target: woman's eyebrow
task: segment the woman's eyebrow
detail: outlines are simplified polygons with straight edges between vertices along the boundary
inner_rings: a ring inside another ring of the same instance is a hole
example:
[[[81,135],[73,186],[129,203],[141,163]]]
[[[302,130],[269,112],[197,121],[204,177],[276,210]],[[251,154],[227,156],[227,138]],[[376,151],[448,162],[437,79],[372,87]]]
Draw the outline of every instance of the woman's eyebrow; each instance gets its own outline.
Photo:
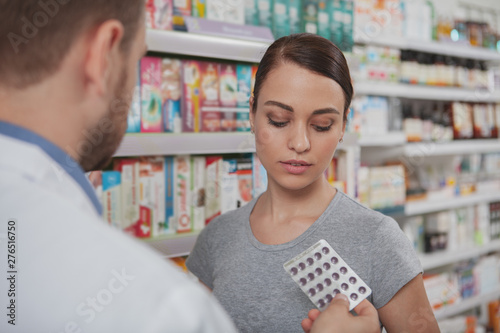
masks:
[[[327,114],[334,113],[339,115],[341,114],[337,109],[332,107],[331,107],[320,109],[313,111],[313,115]],[[290,106],[276,101],[270,100],[264,103],[264,105],[270,105],[279,107],[290,112],[294,112],[293,108]]]
[[[335,108],[322,108],[324,109],[320,109],[313,111],[312,115],[324,114],[335,113],[339,115],[340,115],[340,112]]]
[[[294,112],[293,108],[291,106],[275,101],[271,100],[264,102],[264,105],[271,105],[279,107],[290,112]]]

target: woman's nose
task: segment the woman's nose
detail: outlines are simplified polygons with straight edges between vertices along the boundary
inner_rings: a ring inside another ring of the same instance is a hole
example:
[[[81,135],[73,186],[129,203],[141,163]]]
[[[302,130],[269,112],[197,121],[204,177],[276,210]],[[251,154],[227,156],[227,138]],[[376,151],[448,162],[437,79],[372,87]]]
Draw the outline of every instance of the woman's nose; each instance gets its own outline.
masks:
[[[288,148],[293,150],[299,153],[307,152],[310,148],[310,142],[307,129],[305,125],[299,125],[291,129],[290,135],[288,143]]]

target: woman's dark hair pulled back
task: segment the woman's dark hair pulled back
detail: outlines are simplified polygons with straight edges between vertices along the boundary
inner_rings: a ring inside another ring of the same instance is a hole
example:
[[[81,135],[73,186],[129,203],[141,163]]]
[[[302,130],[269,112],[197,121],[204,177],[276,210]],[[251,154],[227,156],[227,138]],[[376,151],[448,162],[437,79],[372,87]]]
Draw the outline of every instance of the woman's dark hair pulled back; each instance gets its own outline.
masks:
[[[254,100],[252,112],[256,111],[257,103],[260,90],[266,79],[269,73],[283,63],[290,62],[315,73],[332,79],[339,84],[344,93],[345,104],[344,105],[344,120],[346,120],[347,112],[351,102],[353,94],[353,89],[350,75],[346,60],[339,48],[330,41],[317,35],[306,33],[288,35],[278,39],[267,49],[260,63],[256,74],[254,90]]]

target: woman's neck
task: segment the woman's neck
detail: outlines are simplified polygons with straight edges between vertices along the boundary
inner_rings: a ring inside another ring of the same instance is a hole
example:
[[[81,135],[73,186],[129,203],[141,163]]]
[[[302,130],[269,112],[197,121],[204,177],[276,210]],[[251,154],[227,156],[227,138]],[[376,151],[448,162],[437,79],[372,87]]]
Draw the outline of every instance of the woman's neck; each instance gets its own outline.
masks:
[[[271,221],[279,223],[283,221],[291,221],[297,218],[314,218],[314,220],[322,214],[336,194],[336,189],[331,186],[326,180],[321,179],[305,188],[293,191],[284,188],[270,182],[267,190],[262,196],[260,200],[260,205],[259,209],[261,214],[266,215]]]

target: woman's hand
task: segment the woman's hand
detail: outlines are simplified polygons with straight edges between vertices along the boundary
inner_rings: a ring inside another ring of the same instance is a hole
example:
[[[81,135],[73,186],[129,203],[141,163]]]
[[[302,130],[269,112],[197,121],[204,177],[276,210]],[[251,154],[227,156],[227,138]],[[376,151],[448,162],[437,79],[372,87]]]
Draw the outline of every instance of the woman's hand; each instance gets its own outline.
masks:
[[[359,316],[353,316],[349,311],[349,302],[346,296],[338,294],[332,301],[328,307],[322,313],[316,309],[310,310],[307,318],[302,321],[302,327],[305,333],[380,333],[380,328],[378,314],[373,305],[364,299],[354,310]]]

